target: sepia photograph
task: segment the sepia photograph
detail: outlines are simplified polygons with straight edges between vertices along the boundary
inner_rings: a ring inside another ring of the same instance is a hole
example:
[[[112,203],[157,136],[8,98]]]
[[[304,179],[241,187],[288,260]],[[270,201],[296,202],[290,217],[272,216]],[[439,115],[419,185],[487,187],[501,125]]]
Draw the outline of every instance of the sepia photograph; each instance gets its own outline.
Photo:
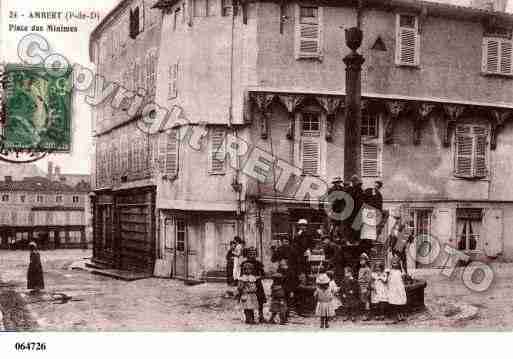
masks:
[[[513,187],[510,182],[513,175],[513,0],[118,0],[70,1],[1,0],[0,9],[0,343],[4,334],[141,332],[160,333],[251,333],[253,339],[271,333],[511,332],[513,328]],[[11,346],[14,352],[47,351],[47,343],[32,336]]]

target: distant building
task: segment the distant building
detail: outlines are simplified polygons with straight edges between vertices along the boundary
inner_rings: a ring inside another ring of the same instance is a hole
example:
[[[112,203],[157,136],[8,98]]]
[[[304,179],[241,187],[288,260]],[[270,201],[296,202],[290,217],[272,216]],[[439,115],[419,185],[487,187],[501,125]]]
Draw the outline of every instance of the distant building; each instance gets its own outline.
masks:
[[[3,181],[0,181],[0,248],[24,248],[31,241],[35,241],[42,248],[84,248],[92,241],[89,199],[90,185],[88,176],[81,177],[79,181],[67,179],[67,175],[61,175],[58,166],[53,173],[53,166],[49,163],[49,171],[47,176],[26,177],[22,180],[13,180],[11,176],[5,176]]]

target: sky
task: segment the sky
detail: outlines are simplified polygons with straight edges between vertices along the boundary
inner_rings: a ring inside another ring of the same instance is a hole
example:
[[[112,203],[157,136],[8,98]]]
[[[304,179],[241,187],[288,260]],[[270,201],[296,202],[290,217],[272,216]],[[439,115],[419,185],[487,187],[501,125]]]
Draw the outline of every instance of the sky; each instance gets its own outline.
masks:
[[[43,1],[37,0],[0,0],[2,13],[0,19],[0,35],[2,39],[2,45],[1,54],[5,55],[1,60],[7,62],[18,62],[16,51],[18,41],[27,33],[23,32],[9,32],[9,24],[14,21],[9,18],[9,11],[15,11],[26,14],[30,11],[54,11],[81,10],[87,13],[93,10],[98,12],[101,18],[121,0],[47,0]],[[85,104],[83,93],[74,97],[73,127],[74,127],[72,152],[68,154],[52,155],[36,163],[41,169],[46,170],[48,159],[62,168],[63,173],[90,173],[91,129],[91,116],[89,106]],[[52,33],[48,32],[40,33],[46,37],[54,51],[63,54],[73,63],[78,63],[88,67],[93,68],[89,60],[88,45],[90,33],[98,23],[100,19],[90,20],[78,20],[64,21],[62,25],[74,25],[78,27],[78,33]],[[445,2],[462,5],[469,5],[471,0],[438,0],[437,2]],[[513,0],[509,0],[508,12],[513,12]],[[32,20],[35,24],[48,23],[42,20]],[[18,18],[17,23],[21,23],[25,21]]]

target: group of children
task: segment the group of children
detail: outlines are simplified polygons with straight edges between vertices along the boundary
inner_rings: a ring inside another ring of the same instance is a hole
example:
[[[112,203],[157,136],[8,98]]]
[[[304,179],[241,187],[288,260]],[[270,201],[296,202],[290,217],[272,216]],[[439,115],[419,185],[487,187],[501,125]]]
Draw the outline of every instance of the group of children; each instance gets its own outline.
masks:
[[[358,278],[354,278],[351,266],[345,267],[343,279],[335,280],[333,271],[321,272],[316,279],[316,289],[313,297],[317,304],[315,313],[320,319],[320,328],[328,328],[330,320],[338,314],[342,314],[342,319],[354,321],[361,312],[363,320],[369,320],[372,313],[376,320],[384,320],[387,311],[393,314],[396,322],[404,320],[404,308],[407,300],[401,263],[396,257],[393,261],[390,269],[385,269],[384,263],[376,263],[371,271],[368,257],[365,253],[360,256],[360,267],[358,273]],[[255,311],[259,310],[260,319],[262,323],[262,300],[258,294],[262,278],[262,273],[256,273],[256,269],[252,263],[243,263],[242,268],[242,275],[239,279],[238,296],[244,315],[246,323],[255,324]],[[280,324],[285,325],[288,321],[290,309],[291,288],[286,263],[280,263],[278,271],[272,275],[270,311],[270,324],[276,324],[278,318]]]
[[[388,306],[396,318],[396,322],[404,320],[404,307],[407,301],[406,293],[400,261],[393,259],[391,269],[385,270],[384,263],[376,263],[371,271],[368,257],[364,252],[360,257],[360,266],[357,279],[353,277],[352,267],[345,267],[344,276],[338,286],[333,277],[333,272],[320,273],[316,279],[317,289],[314,295],[317,301],[316,314],[320,319],[320,328],[328,328],[330,319],[334,317],[338,311],[342,311],[344,320],[355,321],[358,314],[363,311],[363,320],[369,320],[372,311],[376,320],[383,320]]]

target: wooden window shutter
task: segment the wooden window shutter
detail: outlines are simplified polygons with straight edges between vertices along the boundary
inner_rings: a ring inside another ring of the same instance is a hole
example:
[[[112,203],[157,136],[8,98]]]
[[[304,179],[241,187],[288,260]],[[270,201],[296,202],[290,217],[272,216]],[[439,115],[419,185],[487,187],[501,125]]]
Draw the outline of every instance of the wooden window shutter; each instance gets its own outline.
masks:
[[[396,65],[418,66],[420,62],[420,39],[418,31],[418,18],[414,16],[397,14],[396,51]],[[403,19],[409,19],[411,22],[403,24]]]
[[[145,87],[149,94],[151,94],[151,54],[150,52],[146,54],[145,61]]]
[[[167,135],[167,142],[165,168],[165,173],[168,177],[172,178],[176,177],[178,173],[179,149],[179,145],[177,133],[177,130],[171,130]]]
[[[145,1],[141,0],[138,7],[139,11],[138,28],[138,33],[142,33],[144,31],[145,25],[145,9],[144,2]]]
[[[320,171],[320,147],[319,138],[313,137],[302,137],[301,142],[302,163],[303,175],[318,176]]]
[[[483,72],[490,73],[499,73],[499,62],[500,64],[499,55],[499,50],[500,44],[498,40],[485,38],[483,48]]]
[[[501,50],[500,73],[506,75],[512,75],[513,73],[512,60],[513,62],[513,49],[512,42],[510,41],[502,41],[501,46]]]
[[[225,174],[226,171],[225,166],[225,157],[226,149],[224,148],[225,144],[225,133],[224,128],[220,127],[213,127],[210,131],[210,172],[213,174]]]
[[[320,58],[322,55],[322,7],[304,7],[297,5],[296,16],[296,32],[295,37],[296,57],[297,59],[304,58]],[[311,15],[306,13],[311,12]]]
[[[468,178],[472,177],[473,147],[473,137],[471,133],[471,128],[467,126],[457,126],[456,131],[456,149],[455,153],[456,157],[455,162],[455,175],[458,177],[463,177]]]
[[[167,143],[168,137],[166,133],[161,133],[158,138],[158,167],[160,171],[160,172],[165,173],[166,161]]]
[[[474,162],[473,164],[474,176],[480,178],[487,176],[487,162],[486,164],[488,141],[488,132],[486,128],[481,126],[473,126],[474,136]]]
[[[377,143],[362,143],[362,162],[361,166],[362,172],[362,177],[379,177],[380,173],[379,169],[380,155],[380,145]]]
[[[178,93],[177,87],[178,77],[178,68],[179,64],[178,63],[171,65],[169,68],[169,84],[168,95],[168,99],[173,99],[177,97]]]

